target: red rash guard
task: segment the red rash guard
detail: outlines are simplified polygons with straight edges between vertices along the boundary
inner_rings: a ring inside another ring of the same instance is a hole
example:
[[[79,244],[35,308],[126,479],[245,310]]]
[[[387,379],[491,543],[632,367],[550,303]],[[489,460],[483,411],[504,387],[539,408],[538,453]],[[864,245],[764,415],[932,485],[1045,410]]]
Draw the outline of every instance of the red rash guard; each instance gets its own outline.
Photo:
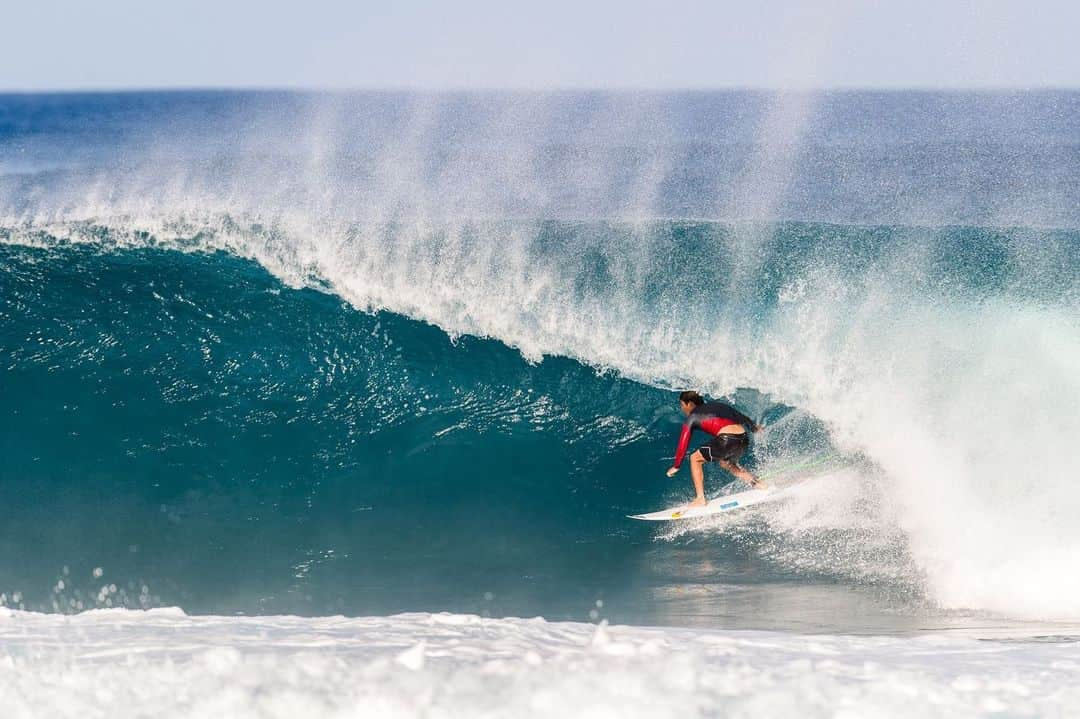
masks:
[[[754,421],[729,405],[719,402],[712,402],[698,406],[687,416],[680,437],[674,461],[673,467],[678,468],[683,460],[688,448],[693,430],[699,429],[716,437],[724,427],[736,424],[740,424],[751,429],[757,425]]]

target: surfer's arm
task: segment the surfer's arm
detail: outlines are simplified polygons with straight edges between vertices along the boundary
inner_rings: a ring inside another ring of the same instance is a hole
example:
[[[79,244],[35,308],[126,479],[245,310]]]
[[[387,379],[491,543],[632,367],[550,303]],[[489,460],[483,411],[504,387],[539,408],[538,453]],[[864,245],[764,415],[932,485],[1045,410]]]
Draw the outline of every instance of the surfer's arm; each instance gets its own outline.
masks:
[[[692,426],[688,423],[684,423],[682,431],[679,441],[672,468],[677,470],[680,466],[688,449],[692,432]]]

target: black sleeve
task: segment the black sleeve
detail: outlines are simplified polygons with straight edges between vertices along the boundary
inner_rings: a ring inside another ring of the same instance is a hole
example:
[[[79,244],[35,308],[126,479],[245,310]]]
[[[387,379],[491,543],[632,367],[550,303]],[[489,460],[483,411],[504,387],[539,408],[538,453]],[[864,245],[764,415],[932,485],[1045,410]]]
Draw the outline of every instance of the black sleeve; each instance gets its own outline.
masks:
[[[736,409],[732,407],[732,411],[734,415],[734,419],[740,423],[752,429],[757,426],[756,422]]]

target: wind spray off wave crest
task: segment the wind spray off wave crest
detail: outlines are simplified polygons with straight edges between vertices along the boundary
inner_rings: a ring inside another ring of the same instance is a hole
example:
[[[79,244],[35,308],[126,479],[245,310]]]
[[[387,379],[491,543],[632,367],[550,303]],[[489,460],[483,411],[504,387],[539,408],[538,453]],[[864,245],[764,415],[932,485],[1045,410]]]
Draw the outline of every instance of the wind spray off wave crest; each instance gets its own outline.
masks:
[[[695,386],[716,395],[749,386],[824,420],[841,449],[862,453],[883,472],[873,478],[885,520],[898,526],[929,599],[945,606],[1051,618],[1076,617],[1080,588],[1068,567],[1080,548],[1080,496],[1073,481],[1080,396],[1080,240],[1075,229],[1080,223],[1071,189],[1076,187],[1076,94],[829,96],[786,112],[756,93],[724,95],[378,96],[198,98],[226,112],[225,130],[207,130],[191,114],[157,115],[130,136],[132,167],[83,145],[78,160],[57,175],[42,168],[0,177],[7,242],[52,246],[71,240],[111,246],[219,250],[256,260],[289,286],[319,286],[363,310],[386,310],[436,325],[449,334],[494,337],[535,362],[546,355],[566,356],[663,388]],[[759,136],[769,117],[808,125],[784,130],[801,147],[794,162]],[[162,138],[187,132],[201,141],[189,152]],[[866,117],[880,113],[897,119],[867,136]],[[1008,140],[1022,130],[1030,140],[1021,153]],[[735,206],[739,222],[679,219],[728,216]],[[302,111],[298,116],[272,109],[275,100]],[[772,188],[767,198],[747,197],[752,187]],[[979,118],[977,122],[940,122],[942,117]],[[772,170],[754,164],[773,157]]]

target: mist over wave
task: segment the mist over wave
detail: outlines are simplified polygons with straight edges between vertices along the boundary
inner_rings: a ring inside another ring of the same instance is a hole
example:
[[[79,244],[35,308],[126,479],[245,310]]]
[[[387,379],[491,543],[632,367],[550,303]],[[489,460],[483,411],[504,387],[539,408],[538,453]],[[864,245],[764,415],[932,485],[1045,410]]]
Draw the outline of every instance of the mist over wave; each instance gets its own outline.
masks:
[[[276,435],[285,463],[289,447],[331,466],[358,472],[379,453],[351,449],[353,436],[387,423],[401,427],[431,387],[458,371],[485,389],[455,404],[460,388],[433,392],[452,416],[425,429],[428,451],[454,453],[456,431],[489,408],[527,418],[535,435],[518,436],[479,484],[449,458],[443,506],[462,491],[477,501],[506,471],[564,487],[515,523],[488,530],[498,543],[521,540],[518,559],[545,545],[521,537],[554,529],[596,536],[596,516],[663,500],[656,455],[669,450],[675,424],[655,419],[671,389],[690,386],[736,398],[776,421],[763,449],[779,454],[824,443],[864,459],[858,469],[781,509],[746,520],[747,543],[777,572],[912,587],[937,606],[1052,619],[1077,618],[1080,581],[1069,568],[1080,547],[1075,439],[1080,428],[1080,236],[1077,231],[1075,92],[1006,95],[670,96],[181,96],[54,101],[117,132],[105,149],[60,127],[50,140],[7,131],[0,212],[4,219],[4,363],[60,396],[75,387],[120,387],[123,370],[162,382],[151,387],[182,429],[160,448],[168,464],[192,440],[185,464],[207,463],[189,434],[195,419],[219,422],[219,405],[246,385],[225,359],[192,362],[191,349],[229,356],[241,369],[261,336],[284,358],[295,352],[312,356],[265,365],[255,391],[229,414],[250,423],[224,428],[241,438],[280,400],[317,403],[287,426],[312,434],[331,417],[351,429],[331,444]],[[340,394],[301,393],[296,384],[327,358],[319,387],[335,381],[340,353],[363,353],[387,322],[410,338],[399,362],[387,343]],[[323,290],[316,318],[260,281],[226,279],[248,267],[206,252],[253,259],[288,286]],[[584,364],[525,364],[494,344],[469,345],[464,357],[424,350],[446,340],[485,336],[516,349],[530,362],[566,356]],[[46,335],[61,361],[35,353],[35,328],[80,308],[89,315],[81,331],[60,324]],[[100,328],[123,315],[127,286],[143,289],[142,308],[114,333]],[[149,363],[147,353],[171,328],[180,353]],[[486,455],[490,426],[464,442],[476,459]],[[389,468],[383,477],[432,468],[427,456]],[[155,310],[150,282],[161,272],[172,277]],[[525,482],[498,505],[503,513],[526,502]],[[543,471],[513,463],[532,440],[526,459],[553,458]],[[14,168],[12,147],[31,147],[32,162]],[[565,502],[581,491],[588,499],[570,519]],[[234,478],[217,459],[199,474]],[[581,605],[597,596],[593,585],[571,593]],[[35,401],[28,391],[10,407],[25,413]],[[315,484],[299,481],[295,496],[316,496]],[[626,532],[610,516],[597,526],[616,534]],[[239,297],[254,304],[234,316],[228,307]],[[204,606],[228,606],[208,588]],[[511,387],[544,387],[535,400]],[[181,284],[206,282],[195,300]],[[35,462],[22,435],[14,449]],[[338,560],[315,552],[310,567]],[[23,420],[8,413],[11,438]],[[394,606],[389,593],[367,606]],[[384,408],[368,417],[365,402]]]
[[[669,93],[312,93],[234,92],[0,96],[0,216],[20,222],[107,216],[250,211],[263,218],[283,216],[381,223],[402,218],[716,218],[728,220],[810,220],[842,223],[1064,227],[1080,226],[1076,200],[1080,162],[1080,94],[1073,91],[1003,92],[729,92]]]

